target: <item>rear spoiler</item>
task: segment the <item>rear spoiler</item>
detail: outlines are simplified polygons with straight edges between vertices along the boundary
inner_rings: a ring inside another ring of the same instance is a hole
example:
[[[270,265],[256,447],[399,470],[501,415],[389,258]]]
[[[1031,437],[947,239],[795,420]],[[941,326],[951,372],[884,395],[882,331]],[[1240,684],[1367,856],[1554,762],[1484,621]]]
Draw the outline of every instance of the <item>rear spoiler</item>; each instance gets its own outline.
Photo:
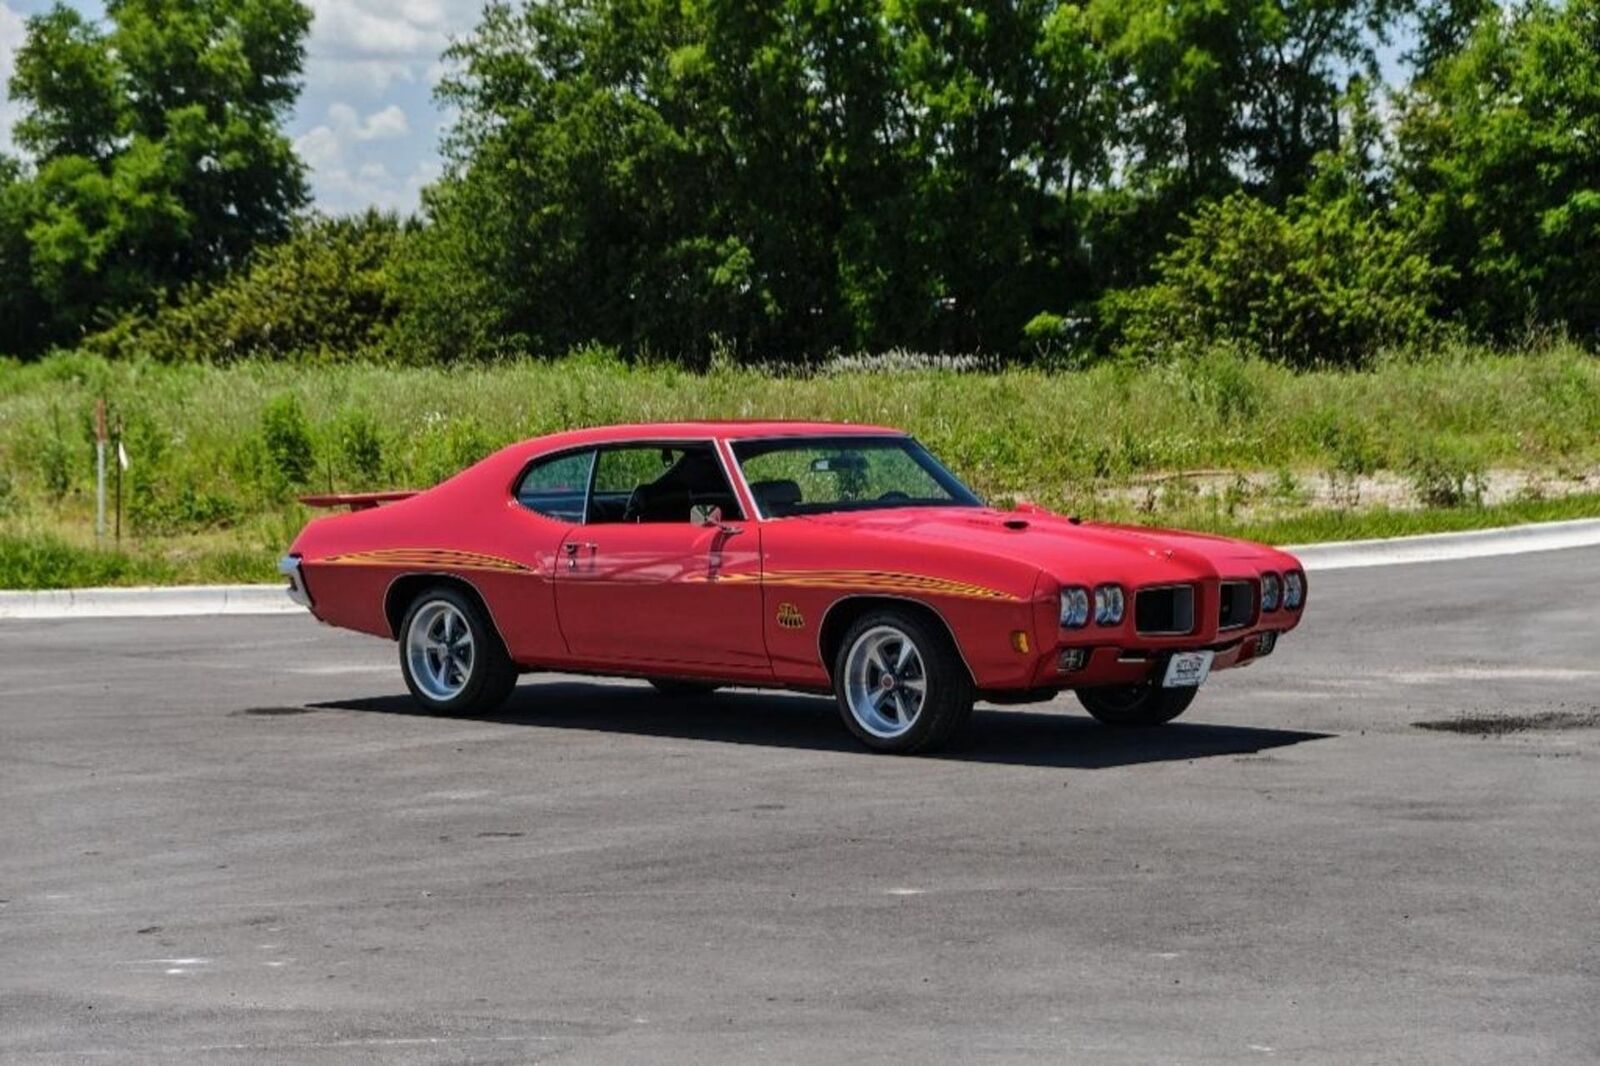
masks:
[[[382,504],[407,499],[419,494],[419,490],[392,490],[376,492],[340,494],[336,493],[299,496],[299,502],[309,507],[328,508],[347,506],[353,511],[358,511],[374,508]]]

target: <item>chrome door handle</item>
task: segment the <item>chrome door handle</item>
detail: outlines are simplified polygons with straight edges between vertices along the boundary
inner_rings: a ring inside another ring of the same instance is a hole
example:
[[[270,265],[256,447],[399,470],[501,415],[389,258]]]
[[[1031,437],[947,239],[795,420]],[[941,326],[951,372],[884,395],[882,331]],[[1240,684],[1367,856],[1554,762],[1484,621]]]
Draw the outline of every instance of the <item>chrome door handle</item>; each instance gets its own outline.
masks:
[[[594,542],[587,542],[581,545],[575,542],[567,542],[563,546],[569,565],[569,570],[576,570],[578,566],[578,553],[580,548],[587,549],[592,557],[597,551],[598,545]]]

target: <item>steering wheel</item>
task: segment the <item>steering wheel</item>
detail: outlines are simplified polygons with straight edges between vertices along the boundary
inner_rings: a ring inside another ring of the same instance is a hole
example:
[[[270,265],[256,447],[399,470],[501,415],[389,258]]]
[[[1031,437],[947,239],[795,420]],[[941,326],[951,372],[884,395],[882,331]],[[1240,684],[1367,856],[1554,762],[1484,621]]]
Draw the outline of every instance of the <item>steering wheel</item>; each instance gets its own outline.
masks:
[[[639,486],[632,491],[626,504],[621,518],[621,522],[639,522],[644,501],[641,491],[644,486]]]
[[[888,490],[876,498],[880,502],[901,502],[910,500],[910,496],[905,492],[898,490]]]

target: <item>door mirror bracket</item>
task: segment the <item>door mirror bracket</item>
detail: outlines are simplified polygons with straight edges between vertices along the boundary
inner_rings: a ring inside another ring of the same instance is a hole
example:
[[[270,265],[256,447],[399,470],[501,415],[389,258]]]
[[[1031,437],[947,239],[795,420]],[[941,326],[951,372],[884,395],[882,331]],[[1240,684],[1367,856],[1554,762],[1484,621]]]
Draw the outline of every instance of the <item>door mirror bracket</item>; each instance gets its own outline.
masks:
[[[728,525],[723,520],[721,508],[715,505],[696,504],[691,507],[691,524],[702,527],[714,527],[725,536],[731,536],[743,531],[739,528]]]

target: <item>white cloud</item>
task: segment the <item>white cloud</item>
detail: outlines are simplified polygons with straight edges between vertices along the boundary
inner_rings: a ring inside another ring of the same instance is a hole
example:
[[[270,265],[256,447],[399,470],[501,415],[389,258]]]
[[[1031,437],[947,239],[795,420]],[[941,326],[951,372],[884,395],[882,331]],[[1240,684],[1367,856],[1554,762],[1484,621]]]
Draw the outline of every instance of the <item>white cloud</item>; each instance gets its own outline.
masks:
[[[380,97],[397,87],[416,84],[419,80],[418,63],[399,59],[367,59],[311,55],[305,64],[306,85],[339,95],[357,94],[369,98]]]
[[[312,0],[313,20],[311,51],[315,54],[329,53],[348,56],[400,58],[425,61],[434,57],[446,46],[450,32],[471,25],[481,10],[478,4],[437,0],[403,0],[397,3],[386,0]]]
[[[20,109],[11,101],[5,90],[13,73],[15,51],[25,40],[25,22],[23,17],[4,3],[0,3],[0,151],[10,152],[14,149],[11,134],[14,124],[20,117]]]
[[[294,145],[295,149],[304,162],[315,171],[338,165],[342,160],[343,148],[338,135],[328,126],[322,125],[314,128],[295,140]]]
[[[425,159],[415,165],[409,174],[397,174],[382,162],[366,162],[354,167],[342,166],[318,171],[313,178],[318,206],[325,210],[336,212],[360,211],[372,206],[387,210],[407,212],[415,209],[423,187],[437,179],[441,168],[436,160]]]
[[[337,102],[329,106],[328,115],[332,130],[342,141],[368,141],[393,139],[406,136],[410,131],[408,119],[403,109],[393,104],[362,119],[354,108],[344,102]]]
[[[444,70],[440,57],[452,38],[469,33],[483,13],[483,0],[308,0],[314,15],[307,47],[306,86],[294,125],[295,146],[311,170],[312,192],[319,208],[330,211],[360,210],[371,204],[408,211],[416,208],[421,189],[442,172],[437,153],[441,117],[429,98]]]
[[[412,132],[405,110],[394,104],[363,116],[354,107],[341,101],[329,105],[326,120],[295,139],[295,149],[311,170],[311,180],[318,205],[335,211],[358,210],[370,204],[407,211],[415,206],[421,185],[438,173],[438,163],[429,156],[411,164],[411,172],[404,176],[397,175],[385,160],[370,157],[376,142],[403,142]]]
[[[368,116],[357,131],[358,138],[365,140],[384,140],[406,137],[410,132],[410,126],[405,111],[397,105],[393,104]]]

